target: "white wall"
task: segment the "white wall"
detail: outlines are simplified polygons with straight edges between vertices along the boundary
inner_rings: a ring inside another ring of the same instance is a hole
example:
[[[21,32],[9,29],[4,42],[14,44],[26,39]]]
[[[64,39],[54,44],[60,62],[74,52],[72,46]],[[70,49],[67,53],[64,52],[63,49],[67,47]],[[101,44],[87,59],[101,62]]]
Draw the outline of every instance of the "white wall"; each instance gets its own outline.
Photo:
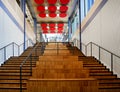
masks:
[[[120,0],[108,0],[101,10],[98,13],[95,17],[91,22],[85,29],[82,33],[82,43],[87,44],[90,42],[93,42],[110,51],[118,55],[119,57],[120,55]],[[101,62],[103,62],[107,67],[111,68],[111,55],[106,52],[102,50],[101,51]],[[114,63],[113,61],[114,67],[113,65],[114,71],[114,73],[118,74],[118,77],[120,77],[120,66],[119,68],[120,64],[120,59],[119,59],[115,57],[113,57]],[[97,53],[97,59],[98,57],[98,52],[97,48],[96,50],[97,46],[94,50],[93,54],[96,55]],[[73,38],[73,39],[77,37],[75,36],[78,36],[78,33],[79,29],[75,34]]]
[[[24,35],[23,30],[24,28],[23,29],[24,23],[23,23],[24,21],[24,17],[22,12],[20,8],[16,2],[16,0],[12,0],[12,3],[11,0],[0,0],[0,48],[1,48],[12,42],[14,42],[18,44],[19,45],[23,43],[24,41]],[[34,43],[35,41],[35,37],[33,29],[26,20],[26,40],[31,39]],[[12,56],[12,46],[9,46],[9,48],[5,50],[7,51],[6,59],[10,57],[11,54]],[[0,53],[0,65],[4,60],[4,55],[3,57],[4,50],[1,50]],[[14,54],[17,54],[17,48],[16,50]],[[18,47],[14,47],[16,48]],[[23,50],[22,48],[21,50]]]

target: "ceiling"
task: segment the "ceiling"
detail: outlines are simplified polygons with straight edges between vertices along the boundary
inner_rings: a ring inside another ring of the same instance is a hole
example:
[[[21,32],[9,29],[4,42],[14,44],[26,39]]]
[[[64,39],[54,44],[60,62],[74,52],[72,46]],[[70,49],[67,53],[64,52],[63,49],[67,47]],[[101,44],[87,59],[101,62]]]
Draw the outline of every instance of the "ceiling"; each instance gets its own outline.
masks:
[[[29,3],[31,3],[30,9],[33,17],[36,17],[37,21],[37,24],[40,31],[45,34],[50,33],[59,33],[68,32],[68,27],[67,23],[68,21],[68,17],[70,16],[73,9],[73,5],[75,1],[76,0],[30,0]]]

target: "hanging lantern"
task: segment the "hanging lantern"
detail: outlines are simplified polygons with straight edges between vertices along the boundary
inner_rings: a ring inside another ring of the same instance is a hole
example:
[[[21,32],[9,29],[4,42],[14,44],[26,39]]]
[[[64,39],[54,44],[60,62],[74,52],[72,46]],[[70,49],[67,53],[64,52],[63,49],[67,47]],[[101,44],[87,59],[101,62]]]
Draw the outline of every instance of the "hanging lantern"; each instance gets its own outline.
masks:
[[[51,30],[50,33],[55,33],[55,31],[53,30]]]
[[[44,2],[44,0],[35,0],[33,1],[37,4],[43,4]]]
[[[56,33],[62,33],[64,31],[60,30]]]
[[[62,13],[58,16],[62,17],[62,18],[67,16],[67,14],[66,13]]]
[[[63,29],[64,28],[60,27],[59,26],[58,31],[62,31]]]
[[[56,12],[57,8],[56,6],[49,6],[48,9],[50,12]]]
[[[50,28],[51,31],[55,31],[55,28],[54,27],[50,27]]]
[[[65,25],[62,23],[58,23],[58,27],[63,27]]]
[[[42,23],[41,26],[42,27],[47,27],[47,24],[46,23]]]
[[[44,13],[40,13],[39,16],[43,18],[47,17],[46,16],[46,14]]]
[[[44,34],[47,34],[49,32],[47,31],[43,31]]]
[[[51,27],[55,27],[55,23],[50,23],[49,26]]]
[[[48,31],[48,28],[46,27],[42,27],[43,32],[44,31]]]
[[[47,0],[49,4],[56,4],[57,0]]]
[[[37,9],[37,11],[41,12],[45,12],[45,7],[43,6],[38,6]]]
[[[60,3],[63,4],[68,4],[70,0],[60,0]]]
[[[53,18],[57,16],[58,15],[54,13],[50,13],[49,16]]]
[[[67,6],[60,6],[60,12],[67,12],[68,8]]]

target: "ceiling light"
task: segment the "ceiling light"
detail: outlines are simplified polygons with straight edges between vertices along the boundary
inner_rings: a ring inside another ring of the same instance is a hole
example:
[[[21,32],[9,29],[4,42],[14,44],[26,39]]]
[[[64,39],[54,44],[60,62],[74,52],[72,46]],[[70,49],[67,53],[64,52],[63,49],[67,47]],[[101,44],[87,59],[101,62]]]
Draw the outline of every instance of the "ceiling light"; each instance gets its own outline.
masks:
[[[59,17],[59,14],[57,14],[57,17]]]
[[[45,6],[45,10],[48,10],[48,8],[49,7]]]

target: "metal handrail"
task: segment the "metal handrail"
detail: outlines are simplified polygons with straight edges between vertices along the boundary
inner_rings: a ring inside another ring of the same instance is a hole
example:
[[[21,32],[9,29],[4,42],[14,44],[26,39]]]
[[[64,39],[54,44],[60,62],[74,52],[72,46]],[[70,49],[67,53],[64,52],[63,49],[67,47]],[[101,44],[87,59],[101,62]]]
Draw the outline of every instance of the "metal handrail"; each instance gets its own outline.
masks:
[[[21,47],[23,43],[19,45],[17,43],[13,42],[12,42],[7,45],[1,48],[0,47],[0,51],[3,50],[4,52],[3,51],[4,56],[3,54],[4,57],[2,61],[2,62],[6,61],[7,57],[6,53],[7,53],[6,49],[10,46],[12,46],[11,49],[12,47],[12,52],[10,53],[13,53],[8,56],[14,56],[15,52],[14,54],[15,49],[18,49],[18,54],[17,54],[19,57],[20,53],[20,47]],[[29,39],[25,42],[29,43],[27,42],[32,40]],[[32,41],[31,43],[33,44]],[[14,47],[17,46],[16,48]]]
[[[90,51],[91,49],[90,53],[91,51],[91,56],[93,56],[93,49],[92,51],[93,47],[94,44],[97,48],[98,46],[98,54],[99,52],[98,57],[99,62],[101,59],[101,50],[103,50],[110,54],[111,62],[110,61],[111,65],[111,68],[110,66],[112,73],[113,71],[114,66],[113,68],[114,64],[113,56],[114,56],[120,59],[120,56],[119,56],[108,50],[102,47],[95,43],[91,42],[89,42],[86,46],[83,42],[82,45],[84,45],[85,49],[85,54],[87,57],[87,48],[90,44]],[[80,41],[76,39],[74,39],[74,41],[77,40],[78,42]]]
[[[59,55],[59,50],[69,50],[64,48],[59,48],[59,43],[71,44],[70,48],[69,48],[72,52],[72,54],[74,54],[74,50],[73,46],[74,48],[74,43],[72,42],[50,42],[48,43],[53,43],[57,45],[56,46],[55,48],[48,48],[44,50],[56,50],[56,55]],[[50,44],[46,44],[48,45]]]
[[[34,50],[35,52],[35,54],[38,54],[36,53],[36,49],[39,45],[39,42],[31,51],[28,55],[23,61],[20,66],[20,92],[22,92],[22,68],[25,63],[26,63],[29,58],[30,58],[30,75],[32,75],[32,54]],[[34,55],[36,56],[38,55],[36,55]]]

